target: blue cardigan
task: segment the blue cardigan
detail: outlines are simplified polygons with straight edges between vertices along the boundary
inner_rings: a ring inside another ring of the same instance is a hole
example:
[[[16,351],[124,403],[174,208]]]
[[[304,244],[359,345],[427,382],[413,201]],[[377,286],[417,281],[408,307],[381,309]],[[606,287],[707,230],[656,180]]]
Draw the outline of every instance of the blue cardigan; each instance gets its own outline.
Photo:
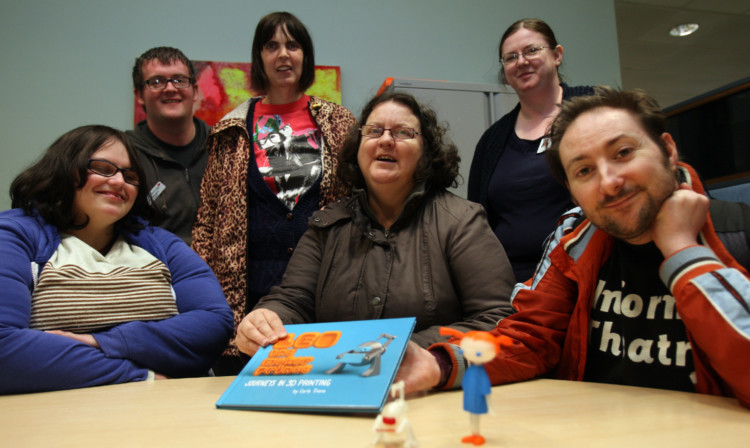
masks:
[[[38,216],[28,216],[19,208],[0,213],[0,349],[0,394],[48,391],[145,380],[149,369],[172,377],[187,377],[205,374],[226,345],[233,329],[232,315],[216,277],[203,260],[175,235],[156,227],[148,227],[134,234],[121,232],[126,241],[142,248],[164,263],[170,271],[179,315],[159,321],[134,321],[122,324],[94,334],[101,349],[64,337],[29,328],[32,290],[39,274],[60,243],[59,230]]]

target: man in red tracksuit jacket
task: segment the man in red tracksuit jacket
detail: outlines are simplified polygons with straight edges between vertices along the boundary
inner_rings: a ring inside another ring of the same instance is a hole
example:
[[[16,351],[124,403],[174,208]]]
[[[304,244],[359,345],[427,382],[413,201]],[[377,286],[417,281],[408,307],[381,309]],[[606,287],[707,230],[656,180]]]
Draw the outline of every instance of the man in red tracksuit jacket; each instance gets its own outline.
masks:
[[[568,213],[550,239],[532,280],[517,285],[511,301],[517,313],[500,321],[494,332],[511,338],[515,342],[485,366],[494,385],[542,376],[679,390],[737,397],[741,404],[750,407],[750,295],[750,275],[732,256],[717,234],[713,221],[725,217],[709,213],[710,202],[692,167],[679,162],[676,145],[665,129],[665,120],[657,103],[646,94],[598,87],[596,95],[566,101],[552,127],[551,144],[547,156],[552,173],[567,186],[579,208]],[[449,341],[424,350],[411,345],[396,378],[406,380],[407,392],[429,388],[449,388],[459,385],[466,364],[458,348]]]

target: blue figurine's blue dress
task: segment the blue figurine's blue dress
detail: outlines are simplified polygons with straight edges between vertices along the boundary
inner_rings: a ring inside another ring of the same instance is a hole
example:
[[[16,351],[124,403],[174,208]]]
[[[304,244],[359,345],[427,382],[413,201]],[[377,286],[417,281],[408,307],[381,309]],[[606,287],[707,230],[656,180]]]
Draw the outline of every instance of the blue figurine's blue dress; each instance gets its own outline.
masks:
[[[464,393],[464,410],[473,414],[485,414],[488,412],[486,396],[491,393],[491,386],[489,378],[483,365],[478,365],[470,364],[465,373],[462,382],[462,386]]]

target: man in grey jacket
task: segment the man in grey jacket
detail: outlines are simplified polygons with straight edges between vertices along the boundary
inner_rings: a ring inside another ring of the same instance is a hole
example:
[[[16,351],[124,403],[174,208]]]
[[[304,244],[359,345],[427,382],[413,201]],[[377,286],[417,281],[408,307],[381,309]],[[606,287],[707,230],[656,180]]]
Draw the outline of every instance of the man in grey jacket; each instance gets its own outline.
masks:
[[[146,119],[138,123],[133,131],[126,131],[139,152],[140,160],[146,175],[146,183],[149,190],[149,201],[161,212],[162,218],[157,224],[178,236],[189,245],[191,241],[191,231],[200,201],[200,186],[208,155],[205,146],[210,127],[203,121],[193,115],[199,100],[199,90],[193,65],[180,50],[169,47],[156,47],[147,51],[137,59],[132,72],[136,102],[143,108],[146,114]]]

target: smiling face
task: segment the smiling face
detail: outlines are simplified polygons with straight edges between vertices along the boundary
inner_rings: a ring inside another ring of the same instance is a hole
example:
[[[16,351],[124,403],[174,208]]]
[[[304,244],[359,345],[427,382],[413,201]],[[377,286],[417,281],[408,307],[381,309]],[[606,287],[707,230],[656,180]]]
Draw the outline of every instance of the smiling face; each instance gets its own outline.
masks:
[[[279,25],[270,41],[265,43],[261,52],[261,56],[265,73],[268,79],[269,92],[274,90],[289,89],[298,90],[299,82],[302,75],[304,55],[301,45],[292,38],[288,33],[286,29]]]
[[[126,216],[133,206],[138,192],[138,187],[125,183],[121,172],[117,172],[113,177],[107,177],[89,172],[85,184],[80,188],[76,190],[73,205],[73,214],[76,218],[75,222],[82,223],[88,216],[89,224],[84,228],[92,231],[111,230],[116,222]],[[91,155],[89,159],[100,159],[108,161],[120,168],[132,168],[125,146],[118,140],[110,140]]]
[[[544,86],[555,85],[559,83],[557,68],[562,62],[563,51],[561,46],[552,49],[546,48],[542,49],[539,55],[531,59],[526,59],[523,55],[524,50],[531,47],[549,47],[550,45],[541,33],[525,28],[521,28],[512,34],[502,43],[502,55],[513,53],[520,55],[516,63],[504,65],[503,70],[508,84],[517,92],[526,92],[540,85]]]
[[[415,184],[414,175],[423,153],[423,142],[421,134],[412,139],[395,140],[392,136],[390,131],[386,131],[378,138],[362,137],[357,156],[358,164],[364,178],[368,191],[375,193],[395,193],[407,196],[413,189]],[[401,104],[391,101],[380,104],[374,108],[364,124],[376,126],[388,129],[400,127],[408,127],[420,132],[420,124],[418,119],[409,108]]]
[[[651,230],[655,218],[663,202],[678,188],[674,173],[678,157],[674,142],[669,134],[663,134],[661,139],[668,152],[668,158],[658,144],[652,140],[634,116],[625,110],[602,107],[585,112],[573,121],[560,141],[560,157],[567,179],[566,183],[574,199],[581,207],[592,223],[609,234],[632,244],[644,244],[652,241]]]
[[[192,120],[194,107],[198,99],[198,88],[195,84],[183,89],[176,89],[170,81],[163,90],[153,90],[145,86],[135,90],[136,99],[139,105],[145,107],[148,122],[161,124],[179,120]],[[190,77],[189,68],[181,61],[173,60],[168,64],[163,64],[156,58],[143,64],[141,70],[145,81],[157,76],[169,78],[176,76]]]

